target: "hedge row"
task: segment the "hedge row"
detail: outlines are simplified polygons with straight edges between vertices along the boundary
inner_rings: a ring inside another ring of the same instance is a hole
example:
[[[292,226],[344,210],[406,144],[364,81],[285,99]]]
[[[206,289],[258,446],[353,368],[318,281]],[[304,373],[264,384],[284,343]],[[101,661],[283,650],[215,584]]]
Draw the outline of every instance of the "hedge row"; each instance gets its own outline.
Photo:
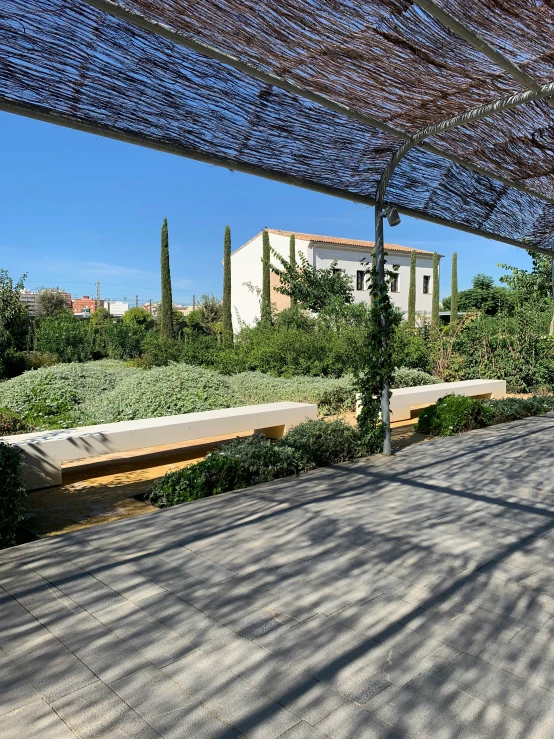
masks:
[[[536,396],[527,399],[517,398],[510,398],[495,400],[483,400],[453,395],[449,395],[440,399],[433,405],[423,410],[420,415],[415,430],[419,433],[435,436],[450,436],[467,431],[544,414],[554,410],[554,395]]]

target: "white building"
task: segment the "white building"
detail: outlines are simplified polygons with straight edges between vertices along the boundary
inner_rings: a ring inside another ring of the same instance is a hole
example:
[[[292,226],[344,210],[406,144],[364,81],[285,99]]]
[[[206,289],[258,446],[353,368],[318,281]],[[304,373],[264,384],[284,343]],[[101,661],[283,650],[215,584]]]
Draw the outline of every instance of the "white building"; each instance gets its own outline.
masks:
[[[369,294],[365,287],[363,259],[371,259],[374,242],[302,233],[295,233],[296,252],[304,254],[310,263],[318,268],[328,268],[336,260],[337,268],[345,271],[352,278],[355,302],[369,301]],[[260,316],[260,299],[259,294],[262,284],[262,231],[231,254],[232,298],[234,330],[238,330],[239,321],[252,326]],[[386,244],[387,264],[399,266],[396,284],[392,286],[391,295],[393,302],[406,313],[408,308],[411,248],[392,244]],[[430,315],[432,308],[432,252],[417,250],[416,277],[416,312]],[[292,232],[268,229],[271,247],[288,261],[289,255],[289,242]],[[279,311],[290,306],[290,299],[275,290],[279,283],[278,276],[271,272],[272,301]],[[272,257],[272,264],[279,266],[277,258]]]
[[[113,300],[103,300],[104,307],[109,311],[109,313],[116,318],[121,318],[129,309],[129,304],[125,302],[121,301]]]

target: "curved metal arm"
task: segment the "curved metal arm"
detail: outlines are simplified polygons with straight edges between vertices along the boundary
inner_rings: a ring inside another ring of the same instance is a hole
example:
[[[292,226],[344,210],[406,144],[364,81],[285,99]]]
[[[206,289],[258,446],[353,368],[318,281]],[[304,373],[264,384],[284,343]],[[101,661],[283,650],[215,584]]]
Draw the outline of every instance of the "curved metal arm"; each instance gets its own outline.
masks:
[[[424,128],[418,132],[402,145],[391,159],[383,171],[376,194],[376,202],[382,206],[385,199],[386,189],[397,167],[410,150],[416,147],[429,137],[494,115],[500,112],[526,104],[535,100],[544,99],[554,96],[554,82],[540,86],[538,90],[530,90],[507,97],[486,105],[474,108],[456,116]]]

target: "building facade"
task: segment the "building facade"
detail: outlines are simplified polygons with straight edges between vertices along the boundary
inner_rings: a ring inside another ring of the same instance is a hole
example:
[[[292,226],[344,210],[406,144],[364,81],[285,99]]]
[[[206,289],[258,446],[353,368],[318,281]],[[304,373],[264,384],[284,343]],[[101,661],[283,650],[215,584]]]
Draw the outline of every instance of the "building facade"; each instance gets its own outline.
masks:
[[[374,242],[302,233],[295,233],[297,261],[301,252],[311,264],[318,268],[328,268],[336,261],[336,267],[346,272],[352,279],[355,302],[369,302],[369,294],[365,284],[363,260],[370,260],[374,249]],[[262,282],[262,231],[231,254],[233,326],[236,332],[241,324],[253,325],[260,316],[260,293]],[[394,304],[407,314],[409,293],[411,248],[392,244],[385,244],[387,266],[398,266],[397,278],[392,286],[391,297]],[[416,273],[416,312],[430,315],[432,308],[432,252],[417,250]],[[292,232],[268,229],[271,247],[285,259],[289,260],[289,242]],[[271,272],[271,300],[278,311],[290,307],[290,299],[275,290],[279,283],[279,277]],[[277,259],[272,255],[272,263],[279,267]]]
[[[27,308],[31,317],[38,317],[38,298],[41,291],[35,291],[23,290],[20,294],[20,300]],[[70,309],[72,309],[72,298],[71,293],[66,292],[57,288],[50,288],[59,292],[60,292],[64,300],[65,306]]]
[[[74,314],[91,314],[97,311],[97,300],[85,295],[81,298],[73,298],[72,303],[72,309]]]

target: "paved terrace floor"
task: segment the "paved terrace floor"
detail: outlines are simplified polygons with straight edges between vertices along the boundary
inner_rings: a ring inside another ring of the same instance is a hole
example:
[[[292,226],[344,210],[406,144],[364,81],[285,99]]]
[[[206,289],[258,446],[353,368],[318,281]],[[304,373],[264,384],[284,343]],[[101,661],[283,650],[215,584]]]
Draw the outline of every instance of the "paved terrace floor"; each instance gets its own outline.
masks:
[[[220,739],[240,736],[291,739],[328,736],[342,739],[420,737],[435,739],[554,737],[554,465],[552,458],[554,419],[551,415],[411,447],[390,460],[380,458],[314,472],[303,476],[6,550],[0,556],[0,691],[0,735],[3,739],[87,737]]]

